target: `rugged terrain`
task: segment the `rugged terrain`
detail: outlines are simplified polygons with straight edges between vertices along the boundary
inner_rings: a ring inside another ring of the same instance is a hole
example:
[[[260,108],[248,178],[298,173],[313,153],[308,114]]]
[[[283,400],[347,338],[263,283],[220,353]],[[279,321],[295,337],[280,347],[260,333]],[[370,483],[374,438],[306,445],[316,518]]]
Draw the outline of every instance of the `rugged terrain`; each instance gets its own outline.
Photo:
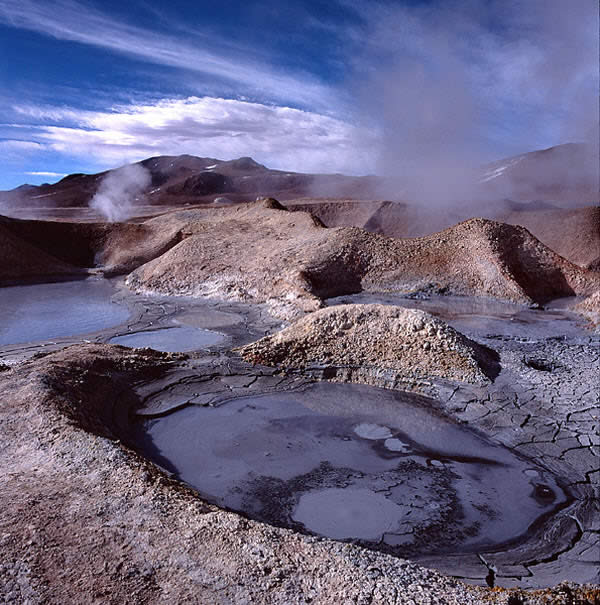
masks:
[[[49,223],[3,219],[0,226],[11,235],[5,239],[6,252],[0,267],[0,279],[100,271],[110,274],[131,273],[127,281],[133,289],[173,295],[215,296],[261,303],[268,302],[283,318],[318,309],[323,298],[361,291],[440,292],[451,294],[490,296],[530,304],[562,296],[590,294],[600,286],[600,274],[580,268],[554,253],[522,228],[476,218],[429,236],[399,240],[374,234],[355,228],[326,228],[310,214],[289,212],[272,198],[250,204],[220,209],[197,209],[169,213],[137,224],[97,224]]]
[[[118,441],[128,441],[122,423],[129,407],[139,405],[132,386],[141,380],[156,380],[185,361],[181,357],[131,350],[114,346],[83,345],[69,348],[22,364],[0,375],[5,400],[0,413],[2,482],[0,496],[4,513],[0,522],[3,558],[0,568],[2,594],[7,602],[81,603],[81,594],[91,603],[227,602],[298,603],[309,602],[482,604],[487,603],[596,603],[599,591],[591,586],[560,586],[552,590],[534,592],[490,590],[469,586],[404,560],[345,544],[267,526],[205,504],[197,495],[162,474]]]
[[[481,219],[473,219],[427,237],[401,240],[371,234],[356,228],[326,229],[308,214],[286,212],[276,201],[268,200],[252,205],[212,212],[196,211],[168,214],[145,223],[171,229],[178,225],[186,236],[183,241],[158,258],[142,266],[129,276],[128,283],[133,289],[179,295],[209,295],[256,302],[270,302],[283,316],[318,309],[321,299],[360,291],[439,292],[497,297],[523,303],[541,302],[561,296],[591,294],[600,282],[600,275],[573,265],[547,248],[524,229]]]
[[[264,195],[286,200],[310,196],[357,200],[391,199],[396,202],[407,202],[416,208],[430,205],[430,201],[402,199],[403,183],[393,179],[371,176],[354,177],[337,174],[308,174],[270,169],[248,157],[225,161],[217,159],[183,155],[152,157],[132,165],[146,170],[149,176],[148,185],[141,190],[134,205],[146,208],[154,206],[180,206],[184,204],[212,204],[219,198],[234,202],[248,202]],[[569,208],[598,204],[598,150],[584,144],[567,144],[499,160],[475,169],[469,196],[470,208],[486,203],[495,206],[507,200],[529,203],[549,202]],[[38,212],[72,208],[86,209],[105,178],[119,169],[93,174],[71,174],[54,184],[24,185],[10,191],[0,191],[0,207],[14,216],[22,216],[28,209],[37,208]],[[459,215],[445,225],[434,225],[433,229],[439,229],[469,216]]]
[[[600,206],[594,206],[570,209],[558,208],[551,204],[531,203],[516,203],[505,200],[454,207],[429,208],[410,205],[402,202],[359,200],[344,200],[304,198],[284,202],[289,210],[309,212],[318,218],[328,227],[345,226],[357,226],[371,232],[398,238],[420,237],[449,227],[474,215],[525,228],[544,244],[571,262],[585,268],[595,267],[600,257]]]
[[[489,216],[459,222],[473,206],[426,212],[403,200],[388,201],[376,179],[274,172],[246,157],[229,162],[189,156],[150,158],[140,164],[150,172],[151,185],[135,203],[137,218],[126,223],[103,223],[87,206],[105,175],[71,175],[55,185],[22,188],[0,195],[0,205],[14,216],[33,214],[61,218],[50,222],[0,217],[0,284],[122,274],[119,302],[131,305],[132,316],[116,329],[0,348],[0,508],[0,599],[18,603],[245,603],[551,604],[599,604],[598,369],[600,345],[597,332],[582,330],[581,315],[598,325],[600,280],[597,188],[589,178],[588,152],[579,146],[563,146],[508,159],[483,168],[480,184]],[[215,507],[140,455],[130,428],[141,418],[160,418],[187,406],[209,407],[249,394],[290,393],[324,380],[402,389],[454,423],[462,423],[555,476],[568,499],[515,541],[482,551],[411,555],[411,562],[372,548],[310,536]],[[184,327],[218,328],[223,341],[209,352],[175,355],[103,344],[67,345],[74,342],[103,343],[119,333],[152,333]],[[575,309],[581,316],[551,307],[553,298],[581,296]],[[293,213],[272,198],[241,205],[265,194],[281,196]],[[505,586],[491,590],[462,583],[459,577],[473,583]],[[567,573],[581,585],[560,583]],[[519,589],[555,585],[545,591]]]
[[[596,326],[600,326],[600,291],[597,291],[586,298],[575,306],[574,309],[583,315],[589,318],[592,323]]]
[[[134,203],[148,212],[149,207],[164,206],[178,206],[186,204],[200,204],[209,205],[221,199],[237,202],[253,201],[258,196],[272,195],[284,199],[312,194],[317,191],[334,195],[363,197],[373,190],[373,177],[351,177],[338,174],[306,174],[270,169],[247,157],[227,161],[183,155],[179,156],[160,156],[146,159],[134,165],[145,169],[150,176],[148,186],[141,191]],[[103,180],[114,171],[108,171],[96,174],[71,174],[57,183],[38,186],[24,185],[13,190],[0,192],[0,207],[10,209],[11,213],[20,216],[23,208],[36,208],[40,211],[56,208],[87,208]]]

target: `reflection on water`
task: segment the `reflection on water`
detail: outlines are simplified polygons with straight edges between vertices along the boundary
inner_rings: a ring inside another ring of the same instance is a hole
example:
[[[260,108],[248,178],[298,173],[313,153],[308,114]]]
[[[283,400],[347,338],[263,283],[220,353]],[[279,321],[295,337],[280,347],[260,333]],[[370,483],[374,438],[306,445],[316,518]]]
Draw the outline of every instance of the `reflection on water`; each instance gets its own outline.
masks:
[[[34,342],[91,333],[121,324],[128,319],[130,313],[127,307],[111,302],[111,298],[115,291],[112,285],[104,279],[87,279],[77,281],[17,286],[0,288],[0,345]]]

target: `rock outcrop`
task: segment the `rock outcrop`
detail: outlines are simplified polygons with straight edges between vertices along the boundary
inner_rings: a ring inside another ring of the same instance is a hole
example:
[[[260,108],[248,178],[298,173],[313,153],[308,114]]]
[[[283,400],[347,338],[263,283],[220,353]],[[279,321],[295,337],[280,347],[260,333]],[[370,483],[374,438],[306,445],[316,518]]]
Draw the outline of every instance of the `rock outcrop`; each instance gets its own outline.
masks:
[[[286,329],[241,348],[241,356],[249,362],[295,368],[304,368],[313,364],[362,368],[373,374],[384,372],[394,374],[392,381],[433,377],[470,382],[487,382],[498,370],[497,356],[490,350],[467,338],[442,321],[422,311],[375,304],[363,305],[358,304],[335,306],[320,310],[299,320]]]
[[[524,229],[482,219],[472,219],[430,236],[399,240],[373,234],[357,228],[324,228],[320,221],[302,212],[288,212],[275,200],[268,200],[231,208],[174,212],[146,221],[144,225],[160,231],[180,231],[183,240],[163,255],[145,264],[129,275],[128,282],[132,289],[174,295],[213,296],[270,304],[276,313],[287,318],[319,308],[325,298],[362,291],[410,293],[421,290],[460,295],[490,296],[525,304],[540,303],[561,296],[590,294],[600,286],[600,276],[574,265],[550,250]]]

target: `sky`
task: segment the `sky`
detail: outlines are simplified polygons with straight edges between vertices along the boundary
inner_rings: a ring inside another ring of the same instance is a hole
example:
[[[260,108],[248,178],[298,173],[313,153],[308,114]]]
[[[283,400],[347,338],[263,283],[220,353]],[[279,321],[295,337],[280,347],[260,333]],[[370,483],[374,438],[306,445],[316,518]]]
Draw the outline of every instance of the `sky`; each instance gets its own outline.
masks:
[[[465,166],[566,142],[598,140],[598,0],[310,0],[266,1],[140,0],[0,0],[0,189],[59,180],[64,174],[101,171],[152,156],[188,154],[225,160],[248,155],[272,168],[310,172],[395,175],[404,171],[425,176],[441,166],[449,173]]]

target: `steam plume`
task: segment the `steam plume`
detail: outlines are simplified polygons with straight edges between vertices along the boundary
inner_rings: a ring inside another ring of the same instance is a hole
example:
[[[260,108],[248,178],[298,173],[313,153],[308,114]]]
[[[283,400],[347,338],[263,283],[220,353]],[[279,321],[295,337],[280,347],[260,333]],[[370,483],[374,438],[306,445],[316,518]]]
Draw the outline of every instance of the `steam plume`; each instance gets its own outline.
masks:
[[[102,181],[97,192],[90,203],[90,207],[101,213],[109,222],[122,221],[130,217],[136,201],[144,190],[150,185],[151,176],[148,170],[137,164],[123,166],[108,173]]]
[[[471,0],[450,1],[412,6],[399,6],[392,3],[371,4],[364,12],[363,54],[357,58],[355,68],[362,76],[357,91],[366,121],[379,131],[378,171],[392,181],[388,196],[414,201],[425,207],[450,207],[461,201],[481,199],[481,192],[476,186],[480,165],[499,158],[567,142],[591,142],[598,146],[598,6],[596,0],[580,0],[570,3],[563,0],[492,0],[484,3]]]

